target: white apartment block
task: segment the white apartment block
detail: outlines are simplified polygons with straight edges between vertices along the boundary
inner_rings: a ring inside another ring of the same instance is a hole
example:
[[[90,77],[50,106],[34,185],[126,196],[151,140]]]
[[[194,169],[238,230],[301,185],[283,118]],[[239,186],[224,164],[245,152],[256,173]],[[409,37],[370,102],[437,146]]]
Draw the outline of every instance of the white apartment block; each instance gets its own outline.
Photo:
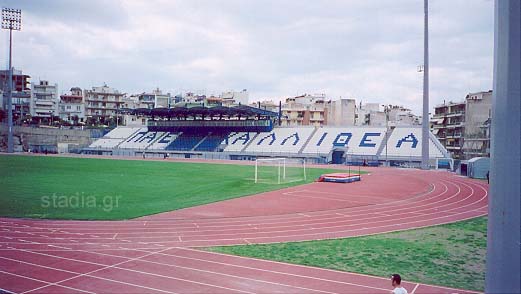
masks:
[[[84,90],[85,106],[85,117],[102,118],[106,118],[115,117],[117,109],[119,109],[123,103],[123,98],[124,94],[113,88],[106,85],[99,87],[94,87],[90,90]]]
[[[59,102],[58,95],[58,84],[51,85],[48,81],[42,80],[38,83],[31,83],[30,113],[32,117],[43,118],[51,118],[58,115],[58,106]]]
[[[412,113],[412,111],[402,106],[394,105],[385,105],[381,108],[378,103],[367,103],[363,105],[360,102],[360,106],[356,110],[356,126],[381,126],[379,127],[387,126],[391,127],[400,126],[420,125],[420,117]]]
[[[224,92],[220,95],[220,98],[222,98],[222,102],[224,105],[239,104],[244,105],[248,105],[249,101],[249,94],[247,90],[248,89],[242,89],[244,90],[238,92],[234,91],[230,91]]]
[[[70,94],[64,94],[60,96],[59,107],[58,106],[60,119],[70,122],[85,122],[85,105],[84,101],[83,92],[81,88],[77,87],[70,88]]]
[[[149,93],[144,93],[137,95],[137,99],[139,104],[137,108],[146,108],[150,109],[155,108],[168,108],[171,106],[171,102],[172,98],[170,93],[163,94],[161,90],[158,88]]]

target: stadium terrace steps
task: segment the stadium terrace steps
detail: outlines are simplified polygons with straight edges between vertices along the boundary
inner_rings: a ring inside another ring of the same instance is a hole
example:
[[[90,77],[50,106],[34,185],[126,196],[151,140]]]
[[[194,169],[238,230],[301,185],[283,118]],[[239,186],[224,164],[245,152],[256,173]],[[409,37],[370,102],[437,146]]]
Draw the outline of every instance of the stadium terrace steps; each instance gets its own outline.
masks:
[[[121,143],[122,139],[104,138],[100,138],[88,146],[91,148],[106,148],[110,149],[111,148],[115,148]]]
[[[318,130],[318,128],[315,128],[311,134],[307,139],[303,145],[300,149],[298,153],[301,154],[306,147],[314,136],[315,134]]]
[[[118,127],[108,132],[110,133],[105,134],[104,138],[111,138],[126,139],[130,137],[132,135],[137,132],[143,128],[137,127]]]
[[[369,127],[320,127],[313,137],[302,151],[303,154],[315,154],[324,156],[329,154],[334,148],[347,148],[347,154],[370,155],[377,155],[379,147],[382,143],[385,132],[385,128]]]
[[[119,127],[112,130],[106,134],[101,138],[94,142],[88,147],[93,148],[104,148],[108,149],[117,148],[126,139],[130,136],[139,131],[142,128],[130,127]]]
[[[206,137],[206,133],[205,135],[200,135],[192,133],[184,132],[183,132],[173,141],[166,148],[166,150],[188,151],[192,150],[198,143]]]
[[[245,152],[246,149],[249,148],[249,147],[260,134],[258,131],[256,134],[255,132],[252,138],[251,136],[251,138],[241,150],[241,152]]]
[[[388,156],[392,157],[407,158],[421,157],[421,144],[422,136],[421,127],[396,127],[393,131],[390,137],[388,145]],[[430,158],[441,158],[445,156],[433,142],[431,137],[429,143]]]
[[[389,139],[393,131],[393,129],[389,128],[388,133],[386,130],[386,132],[383,139],[381,144],[377,152],[377,154],[385,156],[385,147],[388,146]]]
[[[180,133],[168,132],[152,132],[145,128],[118,127],[90,145],[90,148],[103,149],[123,149],[192,151],[208,152],[221,151],[238,154],[242,153],[253,154],[272,154],[281,153],[299,155],[328,157],[336,148],[347,150],[347,155],[373,157],[377,161],[385,151],[385,146],[387,141],[387,154],[389,158],[399,160],[415,160],[421,157],[421,127],[397,127],[386,133],[386,127],[354,127],[313,127],[275,128],[270,132],[260,132],[205,133],[187,132]],[[430,140],[430,158],[448,158],[449,154],[432,133],[428,136]],[[225,147],[217,150],[218,146]]]
[[[193,145],[195,146],[191,149],[191,151],[195,151],[198,146],[206,140],[206,137],[207,139],[209,135],[204,136],[197,144]]]
[[[272,132],[259,134],[245,150],[246,152],[255,153],[253,152],[266,153],[289,153],[298,154],[299,150],[304,146],[304,144],[315,129],[311,127],[303,127],[299,128],[274,128]]]
[[[431,141],[445,158],[449,158],[450,156],[449,152],[447,151],[441,143],[436,137],[433,133],[429,132],[429,136]]]
[[[227,145],[224,149],[225,152],[241,152],[251,144],[258,134],[253,132],[232,132],[221,141],[221,145]]]
[[[163,150],[175,140],[178,136],[178,133],[168,132],[161,137],[160,137],[153,143],[147,148],[150,150]]]
[[[165,132],[148,131],[148,128],[142,128],[136,133],[131,136],[118,146],[121,149],[135,149],[144,150],[151,145],[160,138],[165,135]]]
[[[216,150],[224,139],[227,137],[229,133],[224,133],[220,134],[216,133],[212,133],[207,136],[196,146],[194,148],[195,151],[206,151],[211,152]]]
[[[116,148],[120,148],[120,145],[125,142],[125,139],[129,138],[127,137],[131,137],[133,136],[141,130],[141,128],[133,128],[131,128],[135,130],[130,134],[130,135],[125,138],[119,143],[118,144],[116,147]]]

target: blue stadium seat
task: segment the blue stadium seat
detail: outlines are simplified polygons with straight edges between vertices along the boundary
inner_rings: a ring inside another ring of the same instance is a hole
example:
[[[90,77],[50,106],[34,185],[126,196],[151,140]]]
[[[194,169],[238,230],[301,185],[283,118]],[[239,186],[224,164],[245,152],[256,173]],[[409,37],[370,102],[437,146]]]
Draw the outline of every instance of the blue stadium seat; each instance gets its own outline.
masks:
[[[192,150],[207,134],[185,132],[180,135],[171,143],[166,147],[166,150],[170,150],[187,151]]]
[[[228,135],[230,133],[212,133],[207,135],[205,139],[194,149],[197,151],[204,151],[211,152],[216,151],[217,148],[221,143]]]

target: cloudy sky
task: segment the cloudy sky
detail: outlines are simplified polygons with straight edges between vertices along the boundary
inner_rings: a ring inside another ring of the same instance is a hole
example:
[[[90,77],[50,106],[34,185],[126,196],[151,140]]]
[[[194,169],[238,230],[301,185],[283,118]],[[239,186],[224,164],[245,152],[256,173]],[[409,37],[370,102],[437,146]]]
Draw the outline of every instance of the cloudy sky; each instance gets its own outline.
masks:
[[[61,93],[76,85],[85,88],[105,83],[127,93],[138,93],[158,87],[172,93],[191,91],[216,95],[225,90],[249,89],[250,100],[279,99],[303,93],[325,93],[331,98],[355,98],[359,101],[406,105],[420,114],[422,94],[422,77],[416,67],[423,62],[423,0],[340,0],[336,1],[276,0],[187,0],[181,1],[159,0],[0,0],[1,6],[23,9],[23,32],[14,32],[14,65],[32,77],[32,81],[43,79],[58,83]],[[462,100],[467,92],[491,89],[493,57],[493,0],[430,0],[431,105],[447,100]],[[2,31],[2,65],[7,68],[8,34]]]

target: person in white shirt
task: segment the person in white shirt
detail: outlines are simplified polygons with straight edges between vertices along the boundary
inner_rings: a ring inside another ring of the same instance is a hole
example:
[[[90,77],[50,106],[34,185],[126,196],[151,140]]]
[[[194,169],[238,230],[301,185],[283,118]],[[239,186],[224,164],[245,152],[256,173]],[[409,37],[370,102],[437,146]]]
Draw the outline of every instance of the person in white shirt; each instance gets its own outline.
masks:
[[[401,286],[401,276],[398,274],[392,274],[391,277],[392,286],[394,287],[394,290],[391,291],[391,293],[396,294],[408,294],[407,290]]]

